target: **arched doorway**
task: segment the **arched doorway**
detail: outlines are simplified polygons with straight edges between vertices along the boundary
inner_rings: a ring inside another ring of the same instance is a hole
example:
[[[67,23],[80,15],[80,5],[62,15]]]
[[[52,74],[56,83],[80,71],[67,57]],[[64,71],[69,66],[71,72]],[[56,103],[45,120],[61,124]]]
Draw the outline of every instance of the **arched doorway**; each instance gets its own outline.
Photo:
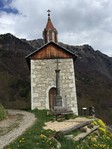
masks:
[[[56,100],[55,102],[56,94],[56,88],[54,87],[50,89],[49,92],[49,107],[50,109],[54,109],[55,104]]]

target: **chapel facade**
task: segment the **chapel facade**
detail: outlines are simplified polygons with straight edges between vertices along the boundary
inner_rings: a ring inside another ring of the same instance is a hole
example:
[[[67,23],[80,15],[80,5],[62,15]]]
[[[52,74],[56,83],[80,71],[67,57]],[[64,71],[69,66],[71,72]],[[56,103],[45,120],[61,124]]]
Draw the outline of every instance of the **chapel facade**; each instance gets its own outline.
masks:
[[[43,32],[44,44],[43,46],[27,56],[26,57],[27,62],[30,64],[31,80],[31,109],[36,109],[34,108],[43,109],[52,109],[56,106],[68,107],[69,108],[76,114],[78,114],[77,101],[76,90],[75,77],[75,73],[74,64],[76,59],[76,55],[58,44],[58,33],[55,27],[54,27],[50,17],[50,11],[48,11],[48,18],[46,26]]]

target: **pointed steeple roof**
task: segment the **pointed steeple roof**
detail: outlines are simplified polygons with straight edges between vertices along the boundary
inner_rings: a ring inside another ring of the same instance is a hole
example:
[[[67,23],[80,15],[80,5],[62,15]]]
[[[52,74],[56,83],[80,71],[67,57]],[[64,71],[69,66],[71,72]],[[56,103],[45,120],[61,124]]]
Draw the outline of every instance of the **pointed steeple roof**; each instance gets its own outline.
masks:
[[[46,26],[45,29],[47,30],[51,29],[55,29],[51,20],[49,16],[48,19],[48,21]]]
[[[47,30],[51,29],[55,29],[52,22],[50,18],[50,12],[52,11],[48,10],[47,13],[48,11],[48,19],[45,29]]]
[[[55,27],[54,27],[50,17],[50,12],[52,11],[48,10],[47,13],[48,11],[48,20],[45,28],[44,29],[43,34],[44,42],[47,43],[51,41],[58,43],[56,42],[58,42],[57,37],[58,32],[57,31]]]

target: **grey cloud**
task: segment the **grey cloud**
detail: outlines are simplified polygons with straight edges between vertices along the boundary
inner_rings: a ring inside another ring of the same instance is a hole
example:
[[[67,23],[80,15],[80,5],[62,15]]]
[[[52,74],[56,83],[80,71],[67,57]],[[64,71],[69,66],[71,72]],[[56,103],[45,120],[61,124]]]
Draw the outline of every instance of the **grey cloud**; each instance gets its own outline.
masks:
[[[55,0],[45,0],[34,0],[30,1],[24,0],[15,0],[11,5],[18,10],[21,14],[17,15],[17,17],[5,16],[9,22],[13,22],[12,25],[11,30],[9,25],[3,26],[3,22],[0,22],[3,29],[0,33],[4,33],[2,32],[5,31],[5,28],[9,28],[9,31],[12,32],[18,37],[30,39],[41,38],[42,36],[42,32],[47,22],[47,9],[51,9],[51,18],[54,25],[57,29],[59,33],[59,40],[64,42],[65,43],[71,44],[73,45],[87,43],[85,44],[90,44],[94,48],[110,55],[112,54],[112,45],[111,41],[112,37],[111,32],[112,34],[112,1],[108,0],[93,0],[95,1],[87,0]]]

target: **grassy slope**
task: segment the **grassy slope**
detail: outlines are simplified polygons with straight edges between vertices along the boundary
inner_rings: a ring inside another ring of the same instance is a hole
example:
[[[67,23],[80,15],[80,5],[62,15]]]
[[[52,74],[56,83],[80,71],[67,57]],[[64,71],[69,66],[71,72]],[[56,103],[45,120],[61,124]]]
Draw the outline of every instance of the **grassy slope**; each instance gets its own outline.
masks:
[[[51,116],[47,115],[47,111],[45,110],[39,111],[41,110],[35,110],[33,112],[37,118],[37,121],[33,127],[29,129],[21,136],[15,141],[12,143],[7,147],[4,149],[56,149],[56,142],[52,139],[55,132],[54,132],[50,130],[43,130],[44,123],[48,121],[53,120],[53,116]],[[111,149],[112,145],[112,134],[105,131],[105,126],[103,122],[101,121],[97,122],[97,124],[100,124],[100,136],[94,135],[92,135],[82,141],[78,142],[74,142],[71,140],[66,140],[62,135],[62,139],[60,141],[62,145],[61,149],[69,149],[67,148],[74,149],[107,149]],[[95,126],[96,124],[96,122],[95,121]]]

